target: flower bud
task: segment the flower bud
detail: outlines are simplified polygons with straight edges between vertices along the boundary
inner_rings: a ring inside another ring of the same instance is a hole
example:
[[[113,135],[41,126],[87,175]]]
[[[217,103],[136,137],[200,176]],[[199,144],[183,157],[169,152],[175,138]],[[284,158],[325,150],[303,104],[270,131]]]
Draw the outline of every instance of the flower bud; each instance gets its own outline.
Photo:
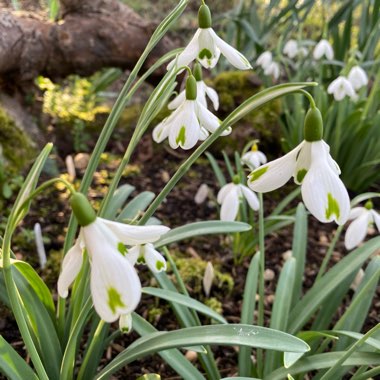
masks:
[[[212,22],[211,13],[209,7],[206,5],[204,4],[200,6],[198,14],[198,23],[200,28],[205,29],[209,28],[212,26]]]
[[[71,196],[70,200],[70,204],[74,214],[78,221],[79,225],[83,227],[87,226],[91,224],[96,220],[96,216],[95,212],[87,198],[82,193],[76,192]]]
[[[304,125],[304,139],[309,142],[312,142],[322,140],[323,136],[323,122],[321,113],[318,108],[314,107],[310,108],[306,115]]]

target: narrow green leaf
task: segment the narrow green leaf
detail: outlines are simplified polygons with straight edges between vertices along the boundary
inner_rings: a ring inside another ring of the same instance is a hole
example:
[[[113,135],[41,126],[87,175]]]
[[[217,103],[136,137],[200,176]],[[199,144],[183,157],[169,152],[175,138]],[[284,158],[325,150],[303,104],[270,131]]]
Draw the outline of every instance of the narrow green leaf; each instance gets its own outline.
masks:
[[[210,163],[213,170],[216,178],[220,187],[224,186],[227,183],[224,175],[219,165],[211,153],[207,152],[205,152],[205,154]]]
[[[123,184],[125,185],[120,186],[115,192],[108,205],[107,209],[104,211],[103,216],[104,218],[113,220],[116,216],[118,212],[122,207],[125,203],[128,198],[135,189],[135,187],[127,184]]]
[[[218,322],[223,324],[227,324],[227,321],[219,314],[207,306],[200,302],[188,296],[180,294],[176,292],[164,289],[149,287],[142,288],[142,293],[146,294],[164,299],[168,301],[176,303],[197,311],[213,319]]]
[[[252,326],[240,324],[231,324],[229,325],[216,325],[187,328],[169,332],[163,332],[158,335],[154,334],[151,339],[141,338],[135,342],[120,354],[100,372],[96,378],[98,380],[105,379],[125,365],[149,354],[170,348],[203,344],[222,345],[241,345],[282,351],[299,352],[308,352],[309,346],[301,340],[288,334],[263,327]],[[140,339],[143,340],[140,345]]]
[[[149,191],[144,191],[136,196],[133,200],[130,201],[127,205],[120,213],[117,218],[117,221],[132,220],[136,218],[139,214],[145,210],[154,198],[155,194]]]

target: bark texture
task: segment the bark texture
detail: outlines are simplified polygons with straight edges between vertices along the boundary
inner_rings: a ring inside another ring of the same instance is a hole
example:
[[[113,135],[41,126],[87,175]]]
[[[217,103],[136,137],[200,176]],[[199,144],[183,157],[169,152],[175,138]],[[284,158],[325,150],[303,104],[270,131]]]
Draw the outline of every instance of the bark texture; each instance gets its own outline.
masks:
[[[132,68],[144,49],[155,27],[143,19],[127,6],[117,0],[61,0],[61,20],[55,23],[40,19],[34,16],[15,13],[4,9],[0,11],[0,77],[3,82],[18,81],[28,81],[41,74],[51,78],[63,77],[70,74],[89,75],[103,67],[119,67],[123,69],[128,69]],[[145,66],[150,66],[156,59],[176,46],[165,37],[157,46]]]

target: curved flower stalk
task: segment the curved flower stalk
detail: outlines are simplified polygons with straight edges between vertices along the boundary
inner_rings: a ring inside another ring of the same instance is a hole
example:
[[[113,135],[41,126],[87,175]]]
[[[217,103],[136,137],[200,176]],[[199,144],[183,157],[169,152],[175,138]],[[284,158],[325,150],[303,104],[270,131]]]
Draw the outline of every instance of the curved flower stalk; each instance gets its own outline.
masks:
[[[224,185],[220,190],[217,196],[217,201],[221,206],[220,219],[224,221],[234,221],[238,215],[239,205],[242,198],[246,198],[249,207],[256,211],[259,209],[259,201],[255,193],[250,189],[246,186],[241,184],[238,178],[234,178],[234,182]]]
[[[180,147],[186,150],[194,147],[199,140],[205,140],[209,134],[215,132],[221,124],[221,120],[211,113],[207,108],[197,101],[197,90],[195,78],[192,75],[187,78],[186,85],[186,99],[173,113],[154,128],[153,133],[153,140],[159,143],[168,138],[170,147],[174,149]],[[231,127],[222,133],[222,137],[231,133]]]
[[[350,250],[356,247],[364,240],[366,235],[368,231],[368,227],[375,224],[380,233],[380,217],[379,213],[373,210],[373,206],[372,201],[367,201],[364,207],[356,207],[352,209],[349,216],[349,220],[353,220],[349,226],[346,232],[345,237],[345,247]]]
[[[332,60],[334,57],[334,53],[333,49],[331,45],[326,39],[323,39],[319,41],[315,47],[313,52],[313,56],[315,60],[319,60],[323,57],[325,57],[329,60]]]
[[[212,28],[211,13],[207,5],[204,4],[200,6],[198,16],[199,27],[195,34],[185,49],[178,55],[176,59],[169,63],[168,70],[172,68],[175,64],[177,67],[186,66],[197,58],[203,66],[208,69],[213,68],[217,63],[221,54],[235,67],[238,69],[245,70],[252,68],[248,60],[239,52],[219,37],[217,35]]]
[[[75,244],[68,252],[63,260],[62,271],[58,280],[58,294],[65,299],[68,295],[68,289],[80,271],[83,259],[83,249],[85,249],[89,257],[91,268],[90,289],[95,310],[104,321],[111,322],[116,320],[122,315],[131,313],[137,306],[141,297],[141,284],[138,276],[133,266],[125,256],[127,251],[126,245],[129,246],[154,242],[170,229],[164,226],[135,226],[122,224],[97,217],[85,196],[80,193],[75,193],[71,199],[71,205],[74,213],[82,227],[78,238]]]
[[[334,80],[328,87],[327,91],[329,94],[333,94],[335,101],[339,101],[343,100],[346,96],[350,97],[353,101],[357,99],[357,95],[354,88],[352,84],[347,78],[343,76],[340,76]]]
[[[268,163],[254,170],[248,177],[248,187],[257,192],[269,192],[282,186],[293,176],[295,183],[301,185],[303,201],[310,212],[321,222],[330,222],[334,220],[339,224],[344,224],[348,218],[350,207],[350,200],[346,189],[339,177],[340,169],[329,153],[329,147],[322,139],[323,130],[321,114],[317,108],[311,108],[305,117],[305,140],[294,149],[283,157]]]
[[[295,40],[291,39],[285,43],[283,50],[283,53],[289,57],[291,59],[293,59],[300,55],[305,56],[309,53],[308,52],[306,48],[299,45],[299,43]]]
[[[205,107],[207,108],[207,104],[206,95],[211,101],[215,110],[218,110],[219,106],[219,97],[216,91],[212,88],[206,85],[207,84],[203,81],[202,74],[202,69],[199,63],[195,63],[193,73],[196,80],[197,96],[196,100]],[[186,91],[184,90],[174,99],[168,104],[168,108],[171,110],[178,108],[186,99]]]
[[[258,146],[256,140],[252,145],[251,150],[247,152],[243,155],[241,159],[241,163],[246,165],[252,170],[253,170],[266,163],[267,161],[265,154],[258,150]]]
[[[351,84],[354,90],[359,90],[359,89],[368,85],[368,78],[366,73],[361,67],[356,65],[357,66],[352,67],[348,75],[348,80]]]

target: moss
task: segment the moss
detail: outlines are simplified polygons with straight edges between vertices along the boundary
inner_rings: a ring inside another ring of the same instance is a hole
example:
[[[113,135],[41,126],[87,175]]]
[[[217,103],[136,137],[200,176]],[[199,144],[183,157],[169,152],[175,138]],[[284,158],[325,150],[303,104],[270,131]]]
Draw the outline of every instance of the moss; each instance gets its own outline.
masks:
[[[220,314],[222,314],[223,310],[223,305],[221,301],[214,297],[210,297],[204,301],[205,305],[209,307],[216,312]]]

